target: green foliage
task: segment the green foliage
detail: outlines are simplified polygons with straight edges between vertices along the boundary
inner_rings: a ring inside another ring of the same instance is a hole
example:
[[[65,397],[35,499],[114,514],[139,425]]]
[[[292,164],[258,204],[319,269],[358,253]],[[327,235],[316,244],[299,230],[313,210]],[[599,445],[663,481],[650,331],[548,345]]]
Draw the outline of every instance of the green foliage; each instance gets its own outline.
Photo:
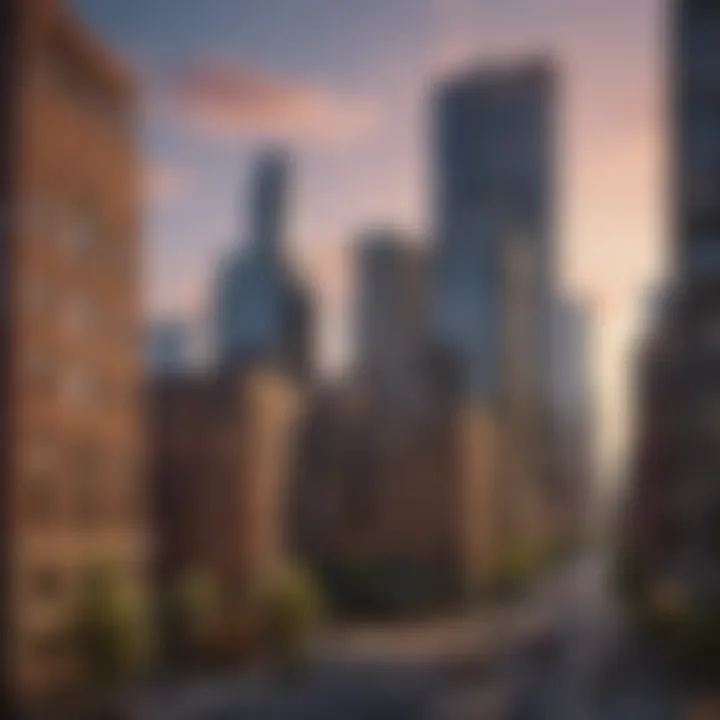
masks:
[[[204,572],[197,570],[188,573],[177,579],[170,587],[164,602],[164,625],[168,647],[172,655],[182,660],[196,660],[208,655],[221,629],[224,609],[222,595],[219,585],[212,576]]]
[[[116,686],[131,679],[147,667],[151,657],[150,625],[146,605],[123,577],[110,566],[94,568],[87,574],[83,586],[73,630],[76,645],[86,670],[88,680],[103,687]]]
[[[637,628],[643,631],[647,639],[654,644],[661,653],[681,670],[695,676],[717,677],[720,673],[720,609],[703,610],[696,606],[686,588],[681,583],[657,576],[631,551],[626,548],[617,553],[614,571],[614,584]]]
[[[629,548],[622,547],[616,552],[613,570],[612,584],[618,594],[629,607],[637,609],[647,602],[649,580],[647,573],[639,559]]]
[[[384,619],[422,615],[452,604],[457,598],[458,594],[451,567],[441,567],[436,563],[416,563],[380,557],[369,557],[324,569],[323,579],[336,610],[344,615],[369,618]]]
[[[720,673],[720,618],[717,612],[700,612],[691,610],[680,614],[670,615],[663,615],[656,613],[650,616],[646,625],[661,648],[678,669],[697,678],[717,678]]]
[[[258,589],[255,599],[255,615],[261,648],[277,661],[283,664],[292,664],[301,659],[305,652],[308,642],[320,625],[323,615],[324,604],[318,587],[311,575],[306,570],[296,567],[286,567],[270,576]]]
[[[525,543],[512,546],[500,554],[495,564],[494,575],[490,590],[492,594],[502,599],[509,599],[519,596],[529,588],[532,583],[555,564],[555,547],[547,544],[529,544]]]

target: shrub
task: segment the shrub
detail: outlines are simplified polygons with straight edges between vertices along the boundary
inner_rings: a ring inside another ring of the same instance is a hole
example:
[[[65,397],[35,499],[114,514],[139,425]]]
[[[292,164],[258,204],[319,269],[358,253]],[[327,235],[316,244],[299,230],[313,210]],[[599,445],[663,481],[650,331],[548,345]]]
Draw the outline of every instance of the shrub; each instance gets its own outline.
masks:
[[[517,597],[527,590],[533,581],[537,579],[541,574],[552,566],[551,546],[540,544],[534,546],[526,544],[510,548],[500,555],[495,565],[494,576],[491,586],[491,593],[505,599]]]
[[[323,601],[317,585],[311,575],[306,571],[297,567],[285,567],[268,578],[258,588],[255,598],[255,609],[256,625],[261,649],[282,667],[292,667],[303,660],[311,638],[320,625],[323,614]]]
[[[222,621],[223,605],[220,589],[212,576],[202,571],[196,570],[183,575],[172,584],[165,598],[164,609],[164,625],[168,649],[173,657],[185,662],[206,659],[212,654],[212,650],[220,631]]]
[[[97,687],[113,689],[132,679],[148,667],[151,657],[150,624],[146,605],[143,600],[112,567],[97,567],[90,571],[84,581],[73,630],[77,650],[85,670],[86,678]]]
[[[324,568],[323,578],[335,609],[343,615],[382,620],[422,615],[451,605],[458,600],[459,593],[452,569],[449,565],[441,566],[437,562],[414,563],[399,559],[369,557]]]

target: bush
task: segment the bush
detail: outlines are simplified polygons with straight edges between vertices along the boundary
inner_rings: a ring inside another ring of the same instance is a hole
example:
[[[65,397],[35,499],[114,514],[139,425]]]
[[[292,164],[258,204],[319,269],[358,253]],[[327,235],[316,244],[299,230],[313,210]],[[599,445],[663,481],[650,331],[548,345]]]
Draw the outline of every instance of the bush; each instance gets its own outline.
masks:
[[[221,630],[223,610],[222,596],[219,586],[211,575],[200,571],[192,571],[177,579],[171,586],[165,598],[164,609],[164,626],[168,650],[173,658],[186,662],[194,662],[209,658],[213,653],[213,647]]]
[[[143,600],[118,573],[109,567],[99,567],[91,570],[85,579],[73,629],[76,646],[88,680],[97,687],[112,689],[132,679],[148,667],[151,657],[150,624],[146,605]]]
[[[501,554],[495,566],[494,576],[490,589],[492,594],[502,599],[512,599],[524,593],[530,586],[537,579],[554,564],[553,552],[554,548],[548,545],[539,544],[535,546],[524,545],[511,548]]]
[[[282,667],[294,667],[304,659],[309,641],[320,625],[323,614],[323,601],[317,585],[308,572],[296,567],[287,567],[271,575],[258,589],[255,598],[255,608],[256,626],[261,650]]]
[[[459,592],[450,566],[440,567],[438,563],[416,563],[377,557],[361,559],[327,568],[323,571],[323,580],[336,610],[344,615],[382,620],[421,615],[453,604],[458,598]]]
[[[620,548],[616,553],[612,571],[613,572],[612,585],[623,601],[632,609],[647,603],[649,588],[649,580],[647,572],[640,561],[629,548]]]

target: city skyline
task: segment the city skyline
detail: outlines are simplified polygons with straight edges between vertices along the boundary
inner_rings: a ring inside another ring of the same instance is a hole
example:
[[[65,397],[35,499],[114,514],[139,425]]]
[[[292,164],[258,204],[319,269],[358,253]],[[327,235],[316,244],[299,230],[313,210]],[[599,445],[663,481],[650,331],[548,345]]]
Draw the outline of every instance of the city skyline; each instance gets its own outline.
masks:
[[[238,227],[246,228],[243,179],[250,154],[262,141],[283,141],[298,156],[298,188],[292,244],[321,296],[322,354],[325,366],[339,367],[350,346],[346,334],[352,272],[350,245],[359,228],[373,222],[391,223],[425,236],[430,223],[428,99],[436,79],[463,65],[550,52],[559,66],[562,98],[561,273],[564,283],[591,299],[599,332],[602,434],[608,459],[623,439],[626,354],[645,282],[657,274],[661,261],[662,227],[660,166],[661,2],[645,0],[633,4],[519,0],[498,6],[473,0],[368,3],[308,1],[303,3],[210,2],[213,11],[198,17],[191,2],[152,3],[75,0],[82,16],[131,60],[147,90],[146,136],[149,204],[147,230],[149,269],[147,306],[151,317],[179,314],[197,318],[204,303],[215,263],[235,240]]]

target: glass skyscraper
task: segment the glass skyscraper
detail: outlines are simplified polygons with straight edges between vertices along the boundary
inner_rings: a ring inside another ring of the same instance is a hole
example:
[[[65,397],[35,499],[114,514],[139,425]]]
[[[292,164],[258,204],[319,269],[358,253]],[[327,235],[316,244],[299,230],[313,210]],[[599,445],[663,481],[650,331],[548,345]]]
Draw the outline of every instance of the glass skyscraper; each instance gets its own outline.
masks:
[[[519,311],[510,294],[519,290],[526,299],[525,310],[529,315],[524,325],[533,336],[524,343],[534,356],[533,364],[540,381],[547,371],[553,259],[554,142],[553,133],[555,78],[551,63],[533,60],[516,65],[485,68],[453,78],[442,87],[436,101],[436,196],[437,277],[433,324],[438,341],[458,358],[467,390],[474,399],[491,403],[499,399],[506,379],[503,374],[506,339],[508,304],[514,304],[512,315]],[[518,255],[526,256],[530,270],[523,273],[522,283],[530,287],[518,288],[516,268]]]

